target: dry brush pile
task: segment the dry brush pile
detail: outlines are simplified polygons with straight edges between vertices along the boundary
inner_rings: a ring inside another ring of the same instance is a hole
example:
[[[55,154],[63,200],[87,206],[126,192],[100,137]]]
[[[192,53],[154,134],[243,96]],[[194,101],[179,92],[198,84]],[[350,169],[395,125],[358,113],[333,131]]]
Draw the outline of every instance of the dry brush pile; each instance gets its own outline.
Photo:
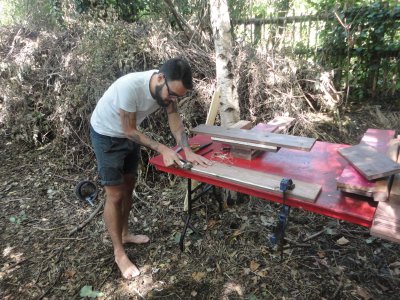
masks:
[[[96,102],[111,82],[129,72],[155,68],[166,59],[175,56],[187,57],[194,71],[196,90],[179,104],[186,126],[190,128],[204,122],[215,85],[214,56],[211,45],[189,42],[185,36],[169,32],[165,24],[90,23],[83,20],[64,29],[44,30],[23,27],[0,28],[0,137],[14,140],[36,149],[25,155],[23,150],[0,144],[5,163],[0,170],[0,197],[4,195],[3,213],[6,217],[0,219],[0,236],[11,246],[6,249],[31,254],[20,261],[3,254],[1,263],[7,266],[0,273],[8,293],[26,298],[77,298],[83,285],[90,283],[98,290],[106,291],[107,298],[125,294],[120,291],[128,284],[121,282],[117,268],[113,264],[112,249],[98,238],[106,232],[101,217],[96,217],[82,230],[69,237],[69,232],[92,213],[92,207],[75,200],[73,188],[83,175],[90,177],[95,176],[93,156],[88,138],[88,118]],[[229,290],[239,289],[240,285],[228,286],[226,278],[241,278],[243,287],[234,294],[262,294],[265,298],[286,297],[290,291],[292,299],[311,299],[331,296],[359,298],[366,294],[365,290],[373,281],[384,293],[388,288],[395,295],[398,289],[382,260],[390,258],[390,263],[397,260],[397,248],[377,243],[370,247],[365,247],[368,231],[345,227],[342,223],[302,211],[292,217],[288,235],[294,241],[314,232],[316,242],[292,253],[286,263],[279,263],[279,254],[266,250],[264,233],[272,228],[278,208],[263,201],[251,201],[220,215],[214,203],[201,202],[196,224],[206,229],[203,239],[187,238],[187,252],[180,253],[176,242],[182,228],[180,199],[184,191],[184,185],[174,178],[160,184],[157,177],[146,170],[137,188],[130,226],[139,232],[146,232],[155,238],[150,245],[130,250],[140,266],[150,264],[157,280],[168,283],[170,287],[152,293],[171,299],[195,297],[217,298]],[[268,121],[277,115],[285,114],[297,118],[293,133],[331,141],[346,142],[357,139],[367,126],[393,128],[399,121],[395,114],[383,114],[378,107],[359,108],[352,116],[342,115],[340,95],[330,83],[329,73],[319,67],[299,63],[277,54],[263,53],[237,45],[234,64],[242,118],[258,123]],[[174,142],[170,136],[165,115],[159,111],[143,123],[143,130],[153,138],[172,146]],[[347,247],[339,247],[335,242],[344,234],[352,243]],[[153,154],[143,149],[143,161]],[[344,275],[345,265],[351,269],[350,275]]]
[[[180,105],[185,124],[189,128],[204,122],[215,87],[215,61],[211,43],[203,39],[202,43],[190,40],[183,34],[167,30],[160,31],[159,28],[168,28],[169,24],[159,23],[147,24],[143,23],[129,24],[118,22],[90,22],[83,19],[65,27],[49,30],[13,26],[1,28],[0,43],[0,91],[0,127],[6,136],[34,147],[51,143],[54,148],[64,150],[70,161],[85,165],[84,153],[91,153],[88,138],[88,119],[95,104],[107,87],[117,78],[127,73],[155,68],[170,57],[183,56],[192,64],[196,89]],[[267,122],[277,115],[288,115],[296,118],[293,134],[303,135],[329,141],[350,143],[356,141],[371,121],[378,127],[390,127],[395,128],[399,126],[396,116],[388,117],[376,114],[376,108],[361,109],[361,113],[353,115],[357,121],[341,114],[342,94],[333,86],[329,70],[305,62],[295,61],[278,53],[261,53],[252,48],[237,44],[234,50],[234,61],[235,83],[240,101],[241,117],[255,123]],[[163,113],[157,113],[143,124],[143,130],[154,138],[170,145],[174,143],[168,132],[167,122]]]

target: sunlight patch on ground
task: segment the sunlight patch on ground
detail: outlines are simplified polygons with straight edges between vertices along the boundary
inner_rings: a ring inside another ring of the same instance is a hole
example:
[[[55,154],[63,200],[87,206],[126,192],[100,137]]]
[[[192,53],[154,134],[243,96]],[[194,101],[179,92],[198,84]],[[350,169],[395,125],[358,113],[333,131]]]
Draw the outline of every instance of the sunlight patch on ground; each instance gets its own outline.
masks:
[[[9,256],[11,252],[14,247],[7,246],[3,251],[3,257]]]
[[[243,295],[244,294],[242,285],[239,284],[234,282],[228,282],[224,284],[223,290],[222,299],[229,299],[229,296],[233,296],[233,294],[235,298],[237,296],[242,297]]]
[[[165,282],[158,281],[154,281],[153,276],[153,270],[150,265],[146,265],[141,268],[141,275],[137,277],[130,283],[128,288],[132,292],[133,292],[141,297],[146,297],[151,291],[156,290],[162,290],[164,283]]]
[[[0,279],[3,279],[5,275],[13,271],[14,267],[18,266],[19,263],[24,260],[23,255],[23,253],[19,252],[14,252],[14,247],[8,246],[2,250],[3,257],[8,258],[9,261],[2,266],[0,270]]]
[[[8,257],[14,261],[17,262],[21,261],[21,259],[23,255],[23,253],[14,253],[13,251],[14,247],[7,246],[3,251],[3,257]]]

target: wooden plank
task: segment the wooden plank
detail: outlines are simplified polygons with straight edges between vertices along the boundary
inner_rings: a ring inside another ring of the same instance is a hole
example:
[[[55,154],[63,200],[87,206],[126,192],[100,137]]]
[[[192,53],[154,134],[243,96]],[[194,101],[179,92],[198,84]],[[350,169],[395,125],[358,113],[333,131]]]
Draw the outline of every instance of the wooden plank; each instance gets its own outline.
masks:
[[[350,164],[345,167],[341,175],[337,179],[337,185],[338,189],[345,191],[352,190],[353,193],[363,195],[370,194],[372,195],[374,189],[375,183],[366,179]],[[364,134],[360,142],[361,143],[366,144],[374,148],[381,153],[385,153],[387,150],[387,145],[391,139],[393,139],[395,135],[395,130],[389,130],[373,129],[369,128]]]
[[[341,188],[340,190],[347,193],[360,195],[368,197],[373,197],[373,193],[371,192],[356,190],[351,189],[346,187],[347,188]]]
[[[370,234],[377,237],[397,243],[400,243],[400,233],[398,229],[399,227],[400,229],[400,224],[395,224],[378,219],[379,220],[374,220],[373,224],[370,229]]]
[[[277,133],[279,132],[283,132],[289,129],[295,122],[295,118],[282,116],[277,116],[279,117],[276,117],[272,120],[267,123],[267,125],[271,126],[275,126],[275,129],[270,131],[271,132]],[[255,130],[259,130],[257,129],[264,130],[266,129],[262,126],[263,124],[261,123],[258,129],[257,126],[252,129]]]
[[[400,203],[400,174],[396,174],[393,176],[393,180],[392,185],[390,191],[389,197],[389,201],[393,202],[397,202]],[[400,155],[398,155],[396,160],[399,164],[400,162]],[[397,138],[399,141],[399,136]]]
[[[206,124],[211,125],[213,125],[215,122],[216,117],[219,109],[220,103],[220,91],[218,87],[217,89],[214,93],[212,99],[209,110],[207,115]]]
[[[373,197],[374,201],[380,202],[387,201],[389,196],[390,190],[393,180],[393,175],[390,176],[379,180],[378,179],[375,183],[373,194]]]
[[[380,202],[378,205],[370,231],[371,235],[377,236],[386,239],[390,240],[394,242],[400,243],[400,203]]]
[[[219,90],[218,86],[213,95],[209,109],[207,114],[206,123],[208,125],[213,125],[215,122],[216,116],[217,116],[220,105],[220,88]],[[188,211],[188,193],[186,192],[184,203],[184,211]],[[197,181],[193,180],[191,183],[191,188],[193,189],[197,187],[199,183]]]
[[[392,186],[390,191],[389,200],[391,202],[399,202],[400,204],[400,174],[395,174],[393,179]]]
[[[348,167],[344,168],[341,175],[337,180],[337,187],[342,190],[346,191],[350,190],[354,193],[362,195],[368,194],[372,196],[375,186],[375,182],[369,181],[362,176],[355,168],[350,165]]]
[[[339,149],[338,152],[352,164],[355,169],[361,173],[367,180],[371,180],[385,177],[390,175],[395,174],[400,172],[400,164],[394,162],[384,155],[378,152],[373,148],[367,145],[363,144],[358,145]]]
[[[191,130],[195,133],[209,135],[214,137],[225,138],[240,141],[273,146],[302,150],[310,151],[316,140],[313,138],[295,136],[272,133],[263,133],[252,131],[240,129],[235,129],[225,128],[217,126],[208,126],[202,124]]]
[[[361,144],[365,144],[373,148],[378,150],[379,152],[386,153],[386,152],[388,148],[387,146],[392,139],[394,138],[396,133],[395,130],[370,129],[368,129],[363,136],[360,142]]]
[[[228,127],[232,128],[247,129],[251,129],[252,127],[252,122],[250,121],[244,120],[240,120],[234,124]]]
[[[394,175],[392,175],[388,177],[383,179],[377,180],[375,183],[374,189],[373,196],[374,201],[379,201],[379,202],[388,200],[390,191],[392,184]],[[391,140],[388,147],[387,156],[390,159],[395,162],[397,162],[398,153],[399,149],[399,141],[396,139],[392,139],[394,140]]]
[[[231,145],[231,152],[232,156],[243,159],[249,160],[253,159],[264,152],[277,152],[280,148],[273,146],[260,145],[252,143],[239,142],[234,140],[227,139],[223,139],[212,137],[213,140],[222,142]],[[294,118],[282,116],[278,116],[273,119],[266,124],[262,123],[257,124],[254,128],[251,129],[252,131],[263,132],[274,132],[278,133],[289,129],[295,121]],[[252,122],[242,120],[229,127],[232,128],[249,129],[251,128]]]
[[[282,177],[275,175],[251,170],[220,163],[215,161],[214,165],[206,167],[194,166],[190,171],[196,173],[212,177],[215,177],[244,186],[258,189],[269,192],[273,194],[282,195],[282,193],[279,189]],[[314,203],[321,191],[321,185],[316,184],[312,184],[294,179],[295,187],[293,190],[287,192],[288,197]]]
[[[238,148],[239,149],[255,149],[265,151],[273,152],[277,152],[278,148],[276,147],[259,144],[253,143],[243,142],[239,142],[235,140],[229,139],[220,138],[216,137],[211,137],[212,140],[217,141],[231,145],[232,145]]]
[[[400,203],[383,202],[379,202],[375,214],[374,219],[377,218],[385,219],[387,221],[394,222],[396,223],[400,222]]]

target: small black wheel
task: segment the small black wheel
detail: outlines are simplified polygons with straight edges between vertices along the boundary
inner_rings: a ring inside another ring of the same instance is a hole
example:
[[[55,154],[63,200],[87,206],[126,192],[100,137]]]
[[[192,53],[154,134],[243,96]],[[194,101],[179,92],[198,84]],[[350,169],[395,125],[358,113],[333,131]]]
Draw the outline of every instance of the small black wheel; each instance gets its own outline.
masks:
[[[76,185],[75,189],[75,193],[78,198],[79,199],[83,201],[87,201],[93,205],[93,201],[97,198],[98,194],[98,190],[96,186],[93,182],[89,181],[81,181]]]

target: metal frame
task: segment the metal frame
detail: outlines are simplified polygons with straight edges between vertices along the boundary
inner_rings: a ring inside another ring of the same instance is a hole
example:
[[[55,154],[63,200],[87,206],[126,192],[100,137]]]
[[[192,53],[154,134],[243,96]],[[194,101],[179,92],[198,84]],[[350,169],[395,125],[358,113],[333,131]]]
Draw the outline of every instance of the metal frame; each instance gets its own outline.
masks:
[[[184,241],[187,231],[188,227],[195,232],[197,231],[194,228],[190,223],[191,218],[193,210],[193,203],[207,193],[212,189],[214,196],[217,200],[219,205],[219,210],[222,211],[222,202],[221,198],[217,195],[215,186],[210,184],[205,183],[201,183],[192,190],[192,182],[191,178],[187,178],[187,184],[188,206],[188,210],[186,214],[186,217],[184,221],[184,227],[181,234],[179,243],[180,245],[180,249],[183,253],[184,249]],[[195,195],[194,194],[200,190],[203,189]]]

